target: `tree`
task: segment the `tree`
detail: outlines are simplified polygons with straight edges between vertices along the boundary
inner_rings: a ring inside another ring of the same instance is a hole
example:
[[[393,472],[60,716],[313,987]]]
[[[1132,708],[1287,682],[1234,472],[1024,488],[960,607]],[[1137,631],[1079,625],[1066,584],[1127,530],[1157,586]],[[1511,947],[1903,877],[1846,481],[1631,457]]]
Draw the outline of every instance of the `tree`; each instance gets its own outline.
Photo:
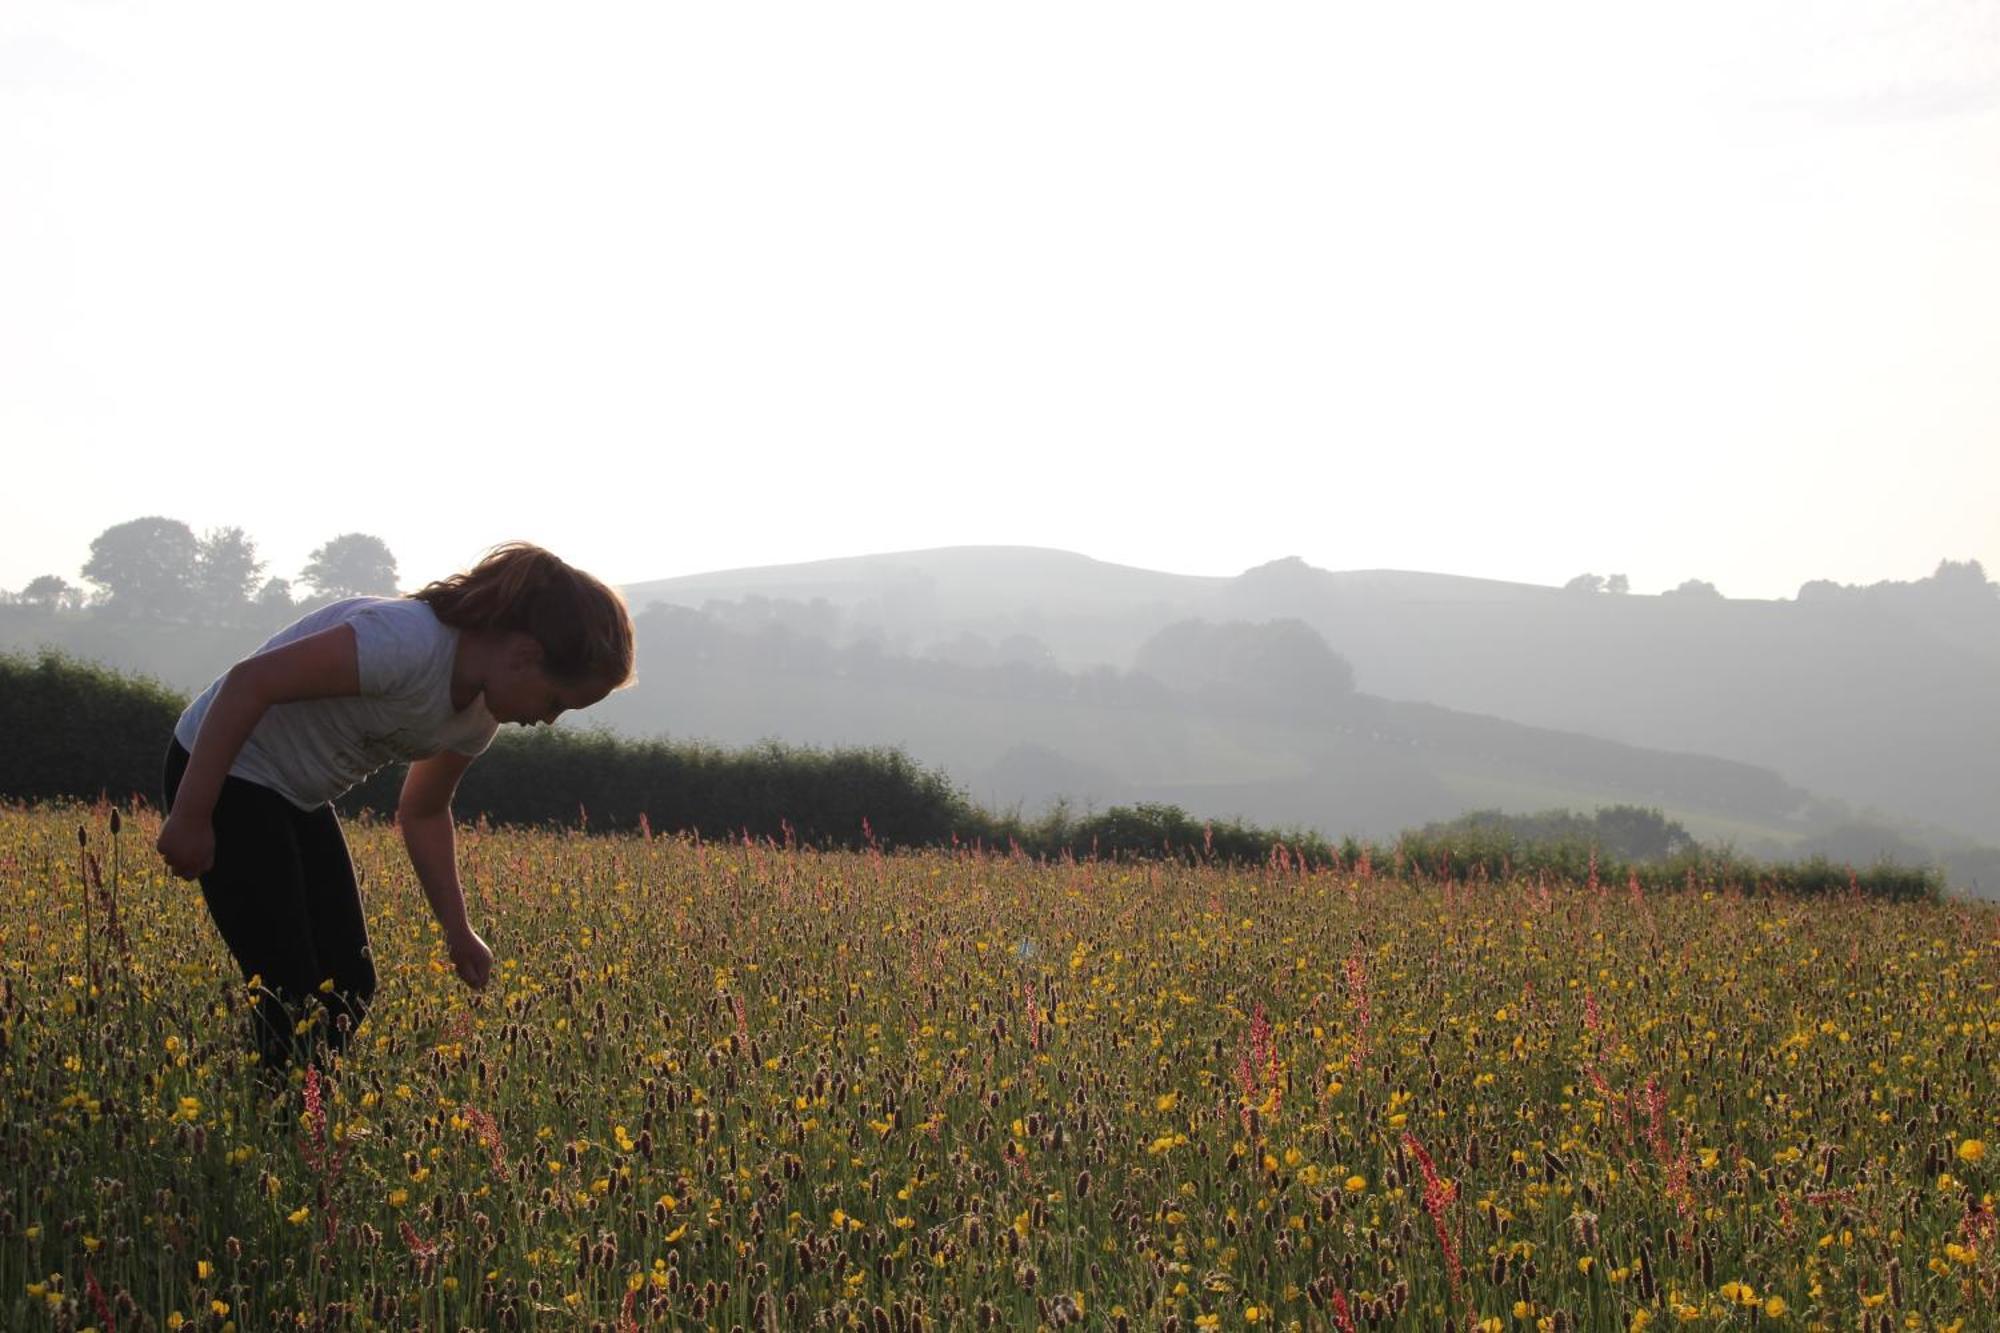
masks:
[[[1629,593],[1629,578],[1624,574],[1620,573],[1611,575],[1606,582],[1604,591],[1616,595],[1623,595]]]
[[[1564,591],[1584,593],[1595,593],[1603,591],[1605,586],[1604,578],[1593,573],[1584,573],[1573,578],[1564,585]]]
[[[1989,601],[2000,594],[2000,587],[1989,581],[1981,563],[1976,558],[1961,562],[1945,559],[1940,562],[1930,579],[1936,590],[1953,597],[1979,601]]]
[[[395,596],[397,592],[397,571],[395,558],[383,540],[368,534],[351,533],[338,536],[313,551],[299,579],[321,596],[336,597],[367,595]]]
[[[1662,860],[1696,847],[1695,840],[1680,822],[1667,820],[1660,810],[1626,805],[1599,808],[1595,813],[1596,831],[1606,850],[1615,857],[1651,861]]]
[[[81,571],[84,578],[101,586],[110,608],[124,614],[166,617],[185,617],[192,608],[199,545],[191,529],[183,522],[154,516],[134,519],[105,530],[92,542],[90,558]]]
[[[1677,595],[1716,599],[1721,599],[1722,595],[1713,583],[1698,579],[1689,579],[1669,591],[1668,595]]]
[[[210,530],[199,542],[195,568],[194,589],[198,605],[203,615],[213,623],[230,624],[238,620],[248,604],[265,563],[257,559],[254,545],[239,526]]]
[[[36,578],[28,583],[18,594],[18,600],[21,604],[45,610],[62,609],[72,609],[80,600],[81,592],[59,576],[48,574]]]
[[[1138,649],[1136,668],[1172,689],[1238,707],[1294,715],[1321,713],[1345,700],[1355,690],[1352,664],[1331,649],[1319,632],[1301,620],[1290,618],[1260,623],[1236,622],[1215,625],[1199,619],[1179,622],[1163,628]]]
[[[260,610],[290,610],[294,604],[289,581],[275,576],[265,580],[255,598],[255,603]]]

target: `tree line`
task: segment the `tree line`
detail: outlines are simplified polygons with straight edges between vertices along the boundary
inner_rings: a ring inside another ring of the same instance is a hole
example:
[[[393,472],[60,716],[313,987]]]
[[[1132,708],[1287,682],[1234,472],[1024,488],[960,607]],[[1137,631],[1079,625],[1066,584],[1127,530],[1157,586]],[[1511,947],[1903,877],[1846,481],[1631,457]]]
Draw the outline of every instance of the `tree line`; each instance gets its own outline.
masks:
[[[394,555],[380,537],[358,532],[339,534],[314,549],[294,579],[273,575],[242,527],[214,528],[199,536],[181,520],[150,515],[116,524],[95,537],[77,585],[54,573],[39,576],[14,593],[0,593],[0,600],[52,612],[93,609],[128,618],[230,626],[280,620],[304,605],[358,595],[397,595],[397,567]]]
[[[1844,585],[1831,580],[1813,580],[1802,584],[1795,599],[1801,602],[1826,602],[1847,599],[1907,600],[1916,598],[1988,604],[2000,598],[2000,585],[1989,580],[1979,560],[1954,561],[1946,557],[1927,579],[1908,581],[1886,580],[1868,585]],[[1602,576],[1588,572],[1573,577],[1563,585],[1564,592],[1629,594],[1630,582],[1625,574]],[[1711,581],[1690,578],[1660,595],[1721,600],[1723,595]]]

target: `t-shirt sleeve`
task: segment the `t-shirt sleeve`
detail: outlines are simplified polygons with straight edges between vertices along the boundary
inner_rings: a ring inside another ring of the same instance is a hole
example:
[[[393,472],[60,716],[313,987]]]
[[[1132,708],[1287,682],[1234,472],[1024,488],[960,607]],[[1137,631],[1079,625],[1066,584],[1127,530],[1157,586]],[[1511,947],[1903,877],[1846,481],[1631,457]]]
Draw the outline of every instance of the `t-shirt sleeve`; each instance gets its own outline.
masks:
[[[422,694],[427,684],[433,647],[431,636],[424,633],[420,618],[399,612],[398,601],[383,601],[358,608],[346,619],[355,634],[360,692],[365,696],[398,698]]]

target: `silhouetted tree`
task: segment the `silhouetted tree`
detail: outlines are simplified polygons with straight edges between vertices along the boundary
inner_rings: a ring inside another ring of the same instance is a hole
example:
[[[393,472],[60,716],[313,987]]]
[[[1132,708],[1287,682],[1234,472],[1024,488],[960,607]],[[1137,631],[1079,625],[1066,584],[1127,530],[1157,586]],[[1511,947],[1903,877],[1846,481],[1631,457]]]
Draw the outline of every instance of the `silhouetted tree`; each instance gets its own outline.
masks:
[[[23,587],[17,597],[20,604],[44,610],[73,609],[81,602],[82,593],[59,576],[48,574],[36,578]]]
[[[1598,808],[1595,814],[1596,833],[1605,848],[1618,858],[1652,861],[1665,859],[1696,846],[1695,840],[1679,822],[1666,819],[1661,810],[1625,805]]]
[[[1585,593],[1595,593],[1603,591],[1605,584],[1604,578],[1593,573],[1584,573],[1573,578],[1563,585],[1565,591]]]
[[[1689,579],[1669,591],[1668,595],[1680,595],[1716,599],[1720,599],[1722,595],[1713,583],[1698,579]]]
[[[92,542],[90,558],[81,571],[84,578],[102,587],[110,609],[126,614],[168,617],[186,616],[192,608],[199,545],[191,529],[183,522],[154,516],[134,519],[105,530]]]
[[[265,563],[256,558],[255,547],[239,526],[209,530],[199,542],[194,577],[194,589],[197,605],[204,617],[217,624],[232,624],[239,620],[248,604]]]
[[[1605,584],[1605,592],[1616,595],[1623,595],[1629,593],[1629,579],[1624,573],[1610,575]]]
[[[1938,590],[1956,596],[1963,596],[1974,599],[1990,600],[2000,595],[2000,586],[1989,581],[1979,560],[1956,561],[1945,559],[1940,562],[1930,579]]]
[[[1167,625],[1138,649],[1136,668],[1171,688],[1237,706],[1248,705],[1284,712],[1316,711],[1344,700],[1354,692],[1352,664],[1332,650],[1316,630],[1299,620],[1290,618],[1254,624],[1240,621],[1216,625],[1197,619]]]
[[[299,579],[322,596],[339,597],[367,595],[394,596],[397,592],[397,571],[395,558],[383,540],[368,534],[351,533],[338,536],[313,551]]]
[[[259,589],[255,599],[256,604],[260,610],[290,610],[294,604],[289,581],[275,576],[265,580]]]

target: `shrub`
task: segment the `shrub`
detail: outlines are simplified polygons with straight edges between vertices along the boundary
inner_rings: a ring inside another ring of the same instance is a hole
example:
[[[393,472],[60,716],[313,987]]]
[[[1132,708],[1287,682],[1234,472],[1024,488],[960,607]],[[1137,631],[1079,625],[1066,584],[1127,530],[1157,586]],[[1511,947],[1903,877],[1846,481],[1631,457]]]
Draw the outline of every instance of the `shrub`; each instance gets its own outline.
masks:
[[[187,702],[184,697],[148,678],[128,676],[45,649],[38,657],[0,653],[0,734],[7,738],[0,750],[0,795],[29,801],[69,796],[88,800],[103,796],[122,804],[135,796],[157,802],[166,749],[174,723]]]

